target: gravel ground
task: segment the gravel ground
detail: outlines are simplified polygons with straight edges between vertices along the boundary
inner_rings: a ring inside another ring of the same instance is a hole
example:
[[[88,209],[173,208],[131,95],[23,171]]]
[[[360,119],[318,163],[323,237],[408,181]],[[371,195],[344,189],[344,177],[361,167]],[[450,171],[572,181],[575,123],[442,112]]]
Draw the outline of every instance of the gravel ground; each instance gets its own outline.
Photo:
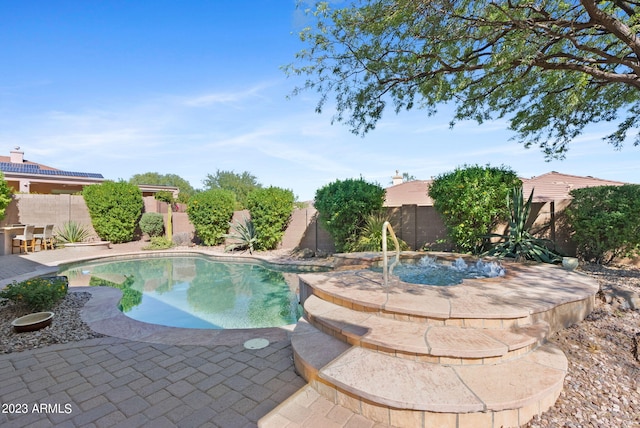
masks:
[[[39,331],[19,333],[14,332],[11,322],[16,318],[33,312],[22,305],[14,305],[11,301],[5,306],[0,306],[0,354],[19,352],[24,350],[44,347],[50,344],[65,343],[100,337],[104,335],[93,332],[81,319],[79,312],[84,305],[90,298],[90,293],[84,292],[69,292],[66,297],[57,303],[51,310],[55,314],[51,325]]]
[[[601,289],[595,310],[583,322],[555,334],[548,340],[559,346],[569,358],[569,369],[564,388],[555,406],[526,425],[530,428],[549,427],[605,427],[640,428],[640,362],[638,358],[640,335],[640,311],[627,309],[624,299],[611,298],[612,290],[624,290],[640,294],[640,270],[635,268],[605,268],[598,266],[587,266],[582,269],[599,281]],[[36,332],[15,334],[10,324],[12,320],[30,311],[9,304],[0,308],[0,353],[8,353],[41,347],[51,344],[83,340],[102,336],[93,332],[80,320],[79,311],[89,297],[88,293],[71,292],[52,311],[57,313],[51,326]]]

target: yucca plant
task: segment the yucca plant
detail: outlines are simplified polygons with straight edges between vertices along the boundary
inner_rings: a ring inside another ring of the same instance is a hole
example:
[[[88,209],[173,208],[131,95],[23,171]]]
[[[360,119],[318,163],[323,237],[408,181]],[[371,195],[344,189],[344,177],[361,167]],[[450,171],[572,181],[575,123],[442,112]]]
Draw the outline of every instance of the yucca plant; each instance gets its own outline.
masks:
[[[500,237],[502,240],[493,246],[490,250],[482,255],[513,258],[518,261],[531,260],[547,263],[556,263],[562,260],[561,256],[547,246],[552,242],[546,239],[536,238],[531,234],[526,226],[531,210],[533,195],[533,189],[526,202],[524,200],[522,187],[516,187],[511,190],[511,196],[508,202],[510,213],[510,219],[508,233],[504,235],[498,235],[494,234],[490,237]]]
[[[233,241],[225,247],[225,251],[241,250],[248,251],[252,254],[255,245],[257,241],[257,234],[256,229],[252,220],[245,217],[242,222],[230,223],[233,233],[223,235],[224,238]]]
[[[84,225],[77,223],[74,221],[70,221],[65,223],[60,227],[56,231],[56,239],[63,243],[75,243],[82,242],[88,238],[91,234],[90,230]]]

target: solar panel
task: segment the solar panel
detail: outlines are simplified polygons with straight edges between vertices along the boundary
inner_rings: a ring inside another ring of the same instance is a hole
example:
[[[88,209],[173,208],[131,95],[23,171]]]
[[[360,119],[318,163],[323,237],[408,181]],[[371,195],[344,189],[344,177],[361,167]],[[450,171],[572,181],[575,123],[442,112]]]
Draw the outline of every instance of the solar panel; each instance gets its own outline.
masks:
[[[91,173],[67,171],[41,169],[39,165],[29,164],[20,164],[5,162],[0,162],[0,170],[4,172],[13,173],[21,173],[54,176],[81,177],[103,179],[103,175],[98,173]]]

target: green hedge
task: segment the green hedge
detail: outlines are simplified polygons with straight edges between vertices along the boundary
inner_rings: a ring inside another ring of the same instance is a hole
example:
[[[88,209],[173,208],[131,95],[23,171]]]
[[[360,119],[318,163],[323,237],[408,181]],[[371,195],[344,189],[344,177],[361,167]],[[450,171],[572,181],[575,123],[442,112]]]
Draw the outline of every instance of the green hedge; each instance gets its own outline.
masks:
[[[506,167],[476,166],[465,166],[456,169],[452,172],[441,174],[433,181],[428,190],[429,196],[433,199],[435,208],[441,216],[447,228],[448,235],[459,252],[466,252],[479,253],[490,248],[487,237],[502,222],[507,223],[510,215],[507,201],[512,188],[521,186],[521,182],[516,173]]]
[[[128,242],[134,239],[137,226],[143,210],[143,202],[141,190],[135,185],[122,181],[117,182],[105,181],[104,183],[88,186],[84,188],[82,193],[90,214],[93,226],[100,239],[117,243]]]
[[[198,193],[191,197],[187,205],[187,213],[190,221],[193,225],[197,235],[204,245],[216,245],[222,243],[224,239],[223,235],[226,233],[229,227],[229,222],[232,218],[236,201],[233,192],[221,189],[214,189]]]
[[[570,192],[573,199],[566,211],[567,219],[574,232],[572,238],[576,244],[578,256],[585,260],[598,263],[607,264],[620,257],[638,255],[640,247],[640,222],[638,222],[638,213],[640,213],[640,185],[629,185],[619,186],[603,186],[579,189],[575,189]]]
[[[249,193],[247,199],[247,207],[250,211],[251,219],[255,228],[257,239],[254,247],[258,250],[268,250],[275,249],[281,241],[290,218],[294,207],[295,196],[291,190],[274,187],[256,189]]]
[[[319,220],[333,239],[338,252],[348,251],[351,245],[359,239],[360,231],[369,216],[381,210],[384,201],[385,191],[380,185],[368,183],[362,179],[347,179],[342,181],[338,180],[317,190],[314,204],[320,215]]]

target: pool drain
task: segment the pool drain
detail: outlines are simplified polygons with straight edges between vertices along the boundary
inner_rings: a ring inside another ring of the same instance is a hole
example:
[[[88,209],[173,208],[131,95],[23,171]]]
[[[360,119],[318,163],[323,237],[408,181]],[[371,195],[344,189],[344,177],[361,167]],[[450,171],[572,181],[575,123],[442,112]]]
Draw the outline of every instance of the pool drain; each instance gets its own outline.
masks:
[[[244,343],[244,347],[247,349],[260,349],[264,348],[269,345],[269,341],[267,339],[261,338],[257,338],[255,339],[251,339],[249,340]]]

